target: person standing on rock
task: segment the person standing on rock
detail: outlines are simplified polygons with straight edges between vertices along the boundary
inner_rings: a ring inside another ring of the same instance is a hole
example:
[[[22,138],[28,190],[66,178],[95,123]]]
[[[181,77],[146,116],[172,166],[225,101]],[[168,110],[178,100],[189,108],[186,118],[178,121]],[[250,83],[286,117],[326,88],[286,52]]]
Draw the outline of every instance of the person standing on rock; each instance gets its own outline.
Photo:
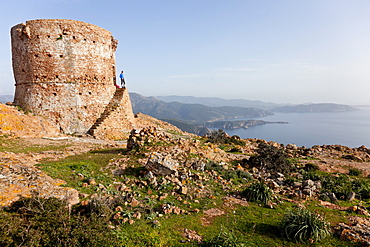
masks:
[[[121,87],[125,87],[125,84],[124,73],[122,70],[120,74],[121,83]]]

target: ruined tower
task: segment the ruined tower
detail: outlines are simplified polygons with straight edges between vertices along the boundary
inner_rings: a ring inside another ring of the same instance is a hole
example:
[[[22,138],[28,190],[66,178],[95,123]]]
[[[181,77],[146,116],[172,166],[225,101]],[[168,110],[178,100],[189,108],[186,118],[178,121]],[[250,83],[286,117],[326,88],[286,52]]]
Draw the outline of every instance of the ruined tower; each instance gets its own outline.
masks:
[[[114,85],[116,72],[115,63],[115,52],[118,44],[109,31],[97,26],[79,21],[59,19],[28,20],[25,24],[19,24],[11,28],[13,69],[16,83],[14,103],[20,106],[25,110],[44,117],[55,123],[66,134],[93,132],[98,135],[104,136],[104,132],[115,127],[118,132],[123,126],[130,128],[134,120],[130,101],[127,90],[121,88],[117,93]]]

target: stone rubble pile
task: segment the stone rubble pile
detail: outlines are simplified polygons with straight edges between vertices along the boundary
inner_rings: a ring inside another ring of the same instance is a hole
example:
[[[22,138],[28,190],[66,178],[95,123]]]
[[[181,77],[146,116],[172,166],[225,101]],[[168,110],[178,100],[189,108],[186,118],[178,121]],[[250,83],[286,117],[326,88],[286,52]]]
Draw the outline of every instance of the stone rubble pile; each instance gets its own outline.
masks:
[[[229,161],[230,155],[226,154],[224,151],[219,149],[217,145],[209,143],[205,146],[201,146],[200,140],[193,139],[186,135],[181,135],[171,134],[159,128],[150,126],[140,129],[142,130],[133,129],[130,134],[127,144],[127,150],[133,150],[147,145],[149,146],[154,143],[159,144],[151,146],[152,151],[159,153],[163,156],[168,157],[172,157],[180,163],[190,163],[191,166],[196,160],[212,160],[216,162],[222,162]],[[188,160],[188,154],[192,154],[197,159]],[[145,150],[141,150],[141,152],[145,152]],[[150,156],[150,153],[146,154]],[[189,164],[185,164],[186,167]]]
[[[151,126],[140,129],[142,130],[134,129],[130,132],[130,135],[127,144],[127,148],[128,150],[132,150],[136,148],[142,147],[143,145],[152,143],[154,141],[169,141],[170,139],[170,135],[166,135],[163,131],[158,130],[156,127]]]

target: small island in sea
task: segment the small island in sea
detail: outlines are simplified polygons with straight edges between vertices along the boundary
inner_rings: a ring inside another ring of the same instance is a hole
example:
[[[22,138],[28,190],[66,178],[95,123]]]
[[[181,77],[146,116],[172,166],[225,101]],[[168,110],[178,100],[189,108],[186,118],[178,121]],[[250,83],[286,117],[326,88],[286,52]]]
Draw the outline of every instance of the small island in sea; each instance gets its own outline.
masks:
[[[329,103],[318,103],[316,104],[305,104],[290,106],[284,106],[271,109],[271,111],[275,112],[288,113],[301,113],[320,112],[342,112],[355,111],[360,109],[358,109],[348,105]]]

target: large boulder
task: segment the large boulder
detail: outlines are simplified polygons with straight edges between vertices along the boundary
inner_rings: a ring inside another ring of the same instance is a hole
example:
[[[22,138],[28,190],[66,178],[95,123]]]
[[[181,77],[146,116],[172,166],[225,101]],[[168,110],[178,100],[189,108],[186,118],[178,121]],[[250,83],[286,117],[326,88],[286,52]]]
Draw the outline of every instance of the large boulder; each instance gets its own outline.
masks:
[[[164,176],[173,174],[177,176],[178,175],[178,171],[177,171],[179,164],[179,163],[171,158],[172,157],[161,155],[163,154],[156,153],[152,153],[154,154],[151,154],[146,164],[146,169],[150,171],[154,174],[156,175],[160,175]]]

